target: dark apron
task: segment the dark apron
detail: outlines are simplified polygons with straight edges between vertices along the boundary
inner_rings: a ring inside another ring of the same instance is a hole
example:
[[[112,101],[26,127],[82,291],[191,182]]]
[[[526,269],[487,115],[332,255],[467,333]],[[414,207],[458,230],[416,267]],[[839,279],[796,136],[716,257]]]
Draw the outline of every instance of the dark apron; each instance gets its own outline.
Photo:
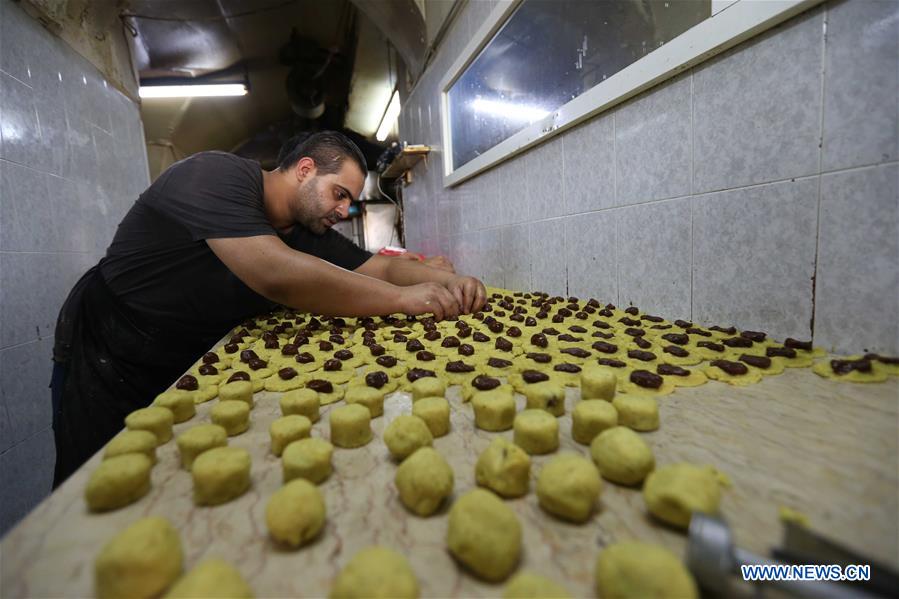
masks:
[[[87,272],[74,287],[61,312],[60,318],[69,328],[72,344],[68,347],[62,393],[54,413],[54,432],[57,454],[53,488],[60,484],[123,428],[125,416],[136,409],[145,407],[190,367],[195,360],[221,337],[210,338],[207,331],[203,334],[180,326],[173,330],[150,322],[122,303],[109,289],[102,275],[99,264]]]

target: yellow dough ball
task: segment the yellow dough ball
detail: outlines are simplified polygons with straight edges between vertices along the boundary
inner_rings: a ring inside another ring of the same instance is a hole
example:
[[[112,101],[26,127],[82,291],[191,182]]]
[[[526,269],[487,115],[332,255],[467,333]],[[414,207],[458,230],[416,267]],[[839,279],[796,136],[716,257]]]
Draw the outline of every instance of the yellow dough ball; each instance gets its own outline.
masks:
[[[480,455],[476,464],[476,480],[478,485],[488,488],[504,497],[519,497],[528,493],[531,461],[527,453],[518,446],[505,438],[497,437]]]
[[[542,409],[526,409],[516,415],[514,421],[514,442],[529,454],[536,455],[551,453],[559,448],[559,426],[555,417]]]
[[[440,378],[430,377],[423,377],[413,382],[410,387],[413,402],[426,397],[443,397],[446,392],[446,382]]]
[[[331,459],[333,452],[333,445],[324,439],[316,438],[305,438],[291,443],[286,447],[282,455],[282,461],[283,479],[285,483],[298,478],[306,479],[313,483],[317,484],[328,478],[332,471]]]
[[[131,453],[140,453],[145,455],[150,459],[152,464],[156,464],[156,454],[157,438],[153,433],[143,430],[128,430],[126,429],[114,437],[106,446],[104,453],[104,459]]]
[[[630,395],[618,395],[612,403],[618,413],[618,424],[625,426],[637,431],[647,432],[659,429],[659,412],[657,400],[650,397]]]
[[[370,442],[373,436],[371,428],[371,415],[367,407],[357,404],[340,406],[332,410],[330,414],[330,425],[331,441],[335,446],[345,448],[354,448],[363,446]]]
[[[425,421],[415,415],[400,415],[389,424],[383,433],[383,439],[389,451],[394,458],[401,461],[422,447],[433,445],[433,437]]]
[[[695,581],[677,556],[661,546],[638,542],[622,542],[608,546],[601,551],[596,562],[596,584],[595,589],[598,596],[603,598],[642,599],[649,597],[660,599],[692,599],[699,596]]]
[[[571,596],[564,587],[547,578],[528,572],[521,572],[510,579],[503,593],[503,599],[569,599]]]
[[[312,389],[304,388],[284,393],[280,400],[280,405],[283,416],[294,414],[305,416],[313,423],[317,422],[320,417],[320,401],[318,393]]]
[[[412,414],[424,420],[428,427],[433,437],[437,438],[448,434],[450,427],[450,406],[448,401],[442,397],[425,397],[415,402],[412,407]]]
[[[479,392],[474,395],[471,402],[474,412],[476,426],[484,430],[496,432],[511,429],[514,421],[516,407],[513,395],[509,390],[495,390]]]
[[[148,407],[136,410],[130,413],[125,420],[126,427],[131,430],[145,430],[155,434],[157,441],[157,446],[164,444],[172,438],[172,429],[174,418],[171,410],[161,407]]]
[[[357,404],[365,406],[369,411],[372,418],[382,416],[384,411],[383,408],[385,393],[378,389],[367,386],[359,385],[357,386],[349,386],[345,394],[345,400],[347,404]]]
[[[273,421],[270,427],[271,447],[272,453],[277,456],[281,456],[286,446],[293,442],[310,436],[312,424],[307,417],[299,415],[290,415],[279,418]]]
[[[183,554],[178,534],[166,518],[148,517],[136,521],[114,537],[103,547],[94,564],[95,590],[98,599],[135,598],[151,598],[159,595],[181,574],[183,566]]]
[[[199,505],[215,505],[225,503],[242,495],[250,487],[250,470],[251,462],[249,453],[245,449],[233,447],[217,447],[201,453],[194,461],[192,468],[192,474],[194,486],[194,500]]]
[[[562,453],[545,464],[538,477],[536,490],[540,506],[548,512],[564,519],[579,523],[584,522],[590,517],[601,490],[601,481],[598,471],[592,462],[575,453]]]
[[[522,391],[526,398],[526,404],[528,408],[535,409],[542,409],[555,416],[561,416],[565,414],[565,387],[549,380],[536,383],[524,386]]]
[[[581,398],[586,400],[589,399],[597,399],[609,401],[613,400],[616,394],[617,380],[616,374],[609,369],[604,367],[593,366],[583,368],[580,375],[581,391]]]
[[[513,510],[494,494],[482,489],[474,489],[456,500],[450,510],[447,537],[447,544],[452,555],[475,574],[488,581],[498,582],[508,577],[518,564],[521,550],[521,526]]]
[[[215,424],[202,424],[191,428],[179,435],[176,441],[180,454],[182,468],[190,470],[197,456],[210,449],[227,445],[227,431],[222,427]]]
[[[252,590],[238,571],[230,563],[218,558],[210,558],[204,560],[179,579],[164,596],[163,599],[252,599],[254,595]]]
[[[602,477],[613,482],[625,485],[638,485],[653,470],[655,463],[653,452],[643,439],[632,430],[626,427],[617,426],[601,432],[593,441],[590,446],[591,455]]]
[[[712,514],[717,513],[720,502],[720,484],[718,472],[712,466],[703,466],[687,463],[677,463],[658,468],[647,477],[643,489],[643,496],[649,512],[661,520],[678,527],[687,528],[693,512]]]
[[[253,382],[238,380],[219,386],[219,397],[220,401],[240,401],[246,403],[251,409],[254,405],[254,393]]]
[[[577,402],[572,414],[572,438],[580,444],[590,444],[596,435],[607,429],[614,427],[618,424],[618,412],[611,402],[594,399]]]
[[[145,495],[150,489],[150,475],[152,463],[146,455],[138,453],[132,453],[116,456],[105,460],[92,472],[86,488],[85,497],[90,511],[104,511],[116,509],[132,503]]]
[[[395,482],[401,502],[411,511],[420,516],[428,516],[436,512],[442,503],[453,491],[454,477],[452,468],[438,452],[430,447],[422,447],[413,453],[398,467],[395,477]]]
[[[173,415],[173,422],[178,423],[186,421],[192,418],[196,413],[196,405],[193,393],[191,392],[178,389],[172,389],[159,394],[154,400],[152,405],[169,409]]]
[[[266,508],[266,523],[270,534],[275,540],[295,548],[306,543],[318,535],[324,524],[326,516],[326,506],[319,490],[313,483],[301,478],[289,482],[271,496]]]
[[[330,599],[417,599],[419,592],[418,582],[406,559],[400,554],[386,547],[372,546],[358,552],[340,572],[334,582],[329,595]]]
[[[233,400],[221,401],[212,407],[210,411],[210,417],[213,423],[218,425],[225,429],[229,436],[236,436],[248,430],[249,426],[249,416],[250,408],[245,402]]]

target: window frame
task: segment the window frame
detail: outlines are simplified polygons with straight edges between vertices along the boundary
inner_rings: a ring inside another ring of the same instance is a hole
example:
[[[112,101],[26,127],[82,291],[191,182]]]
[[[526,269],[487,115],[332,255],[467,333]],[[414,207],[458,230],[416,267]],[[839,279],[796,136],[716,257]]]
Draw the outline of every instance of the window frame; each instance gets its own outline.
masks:
[[[498,3],[438,84],[443,148],[443,187],[452,187],[557,135],[668,79],[819,4],[825,0],[712,0],[711,16],[560,107],[544,118],[529,125],[462,166],[453,169],[451,125],[449,119],[449,90],[524,0]]]

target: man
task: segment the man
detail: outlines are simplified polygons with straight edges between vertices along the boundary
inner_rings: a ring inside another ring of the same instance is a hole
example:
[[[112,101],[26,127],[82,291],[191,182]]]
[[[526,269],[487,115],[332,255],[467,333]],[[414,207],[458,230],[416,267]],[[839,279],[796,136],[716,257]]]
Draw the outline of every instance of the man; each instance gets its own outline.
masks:
[[[484,287],[478,280],[410,261],[370,255],[330,228],[347,213],[350,202],[362,192],[366,166],[361,152],[350,140],[337,132],[320,132],[295,139],[274,172],[261,171],[258,163],[221,152],[202,152],[171,166],[142,194],[120,224],[105,257],[78,282],[61,309],[55,338],[53,379],[54,427],[57,457],[54,485],[58,485],[122,428],[125,415],[148,404],[233,326],[278,304],[326,315],[367,316],[401,312],[410,315],[433,314],[438,320],[479,309],[487,301]]]

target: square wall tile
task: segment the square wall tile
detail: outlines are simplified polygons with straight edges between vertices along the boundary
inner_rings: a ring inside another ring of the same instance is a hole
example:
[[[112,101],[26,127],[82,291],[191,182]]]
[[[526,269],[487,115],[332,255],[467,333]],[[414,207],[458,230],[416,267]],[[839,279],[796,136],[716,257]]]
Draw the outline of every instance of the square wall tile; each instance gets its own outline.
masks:
[[[456,247],[457,261],[455,265],[457,273],[477,277],[481,275],[483,270],[483,264],[481,258],[481,250],[479,242],[479,232],[470,232],[457,237],[457,243]]]
[[[899,156],[899,115],[896,108],[899,103],[899,3],[883,1],[844,1],[828,3],[827,8],[827,33],[825,47],[824,115],[823,128],[823,170],[827,171],[894,160]]]
[[[819,8],[800,15],[696,67],[693,74],[694,156],[694,193],[736,188],[747,185],[809,175],[817,172],[819,160],[823,11]]]
[[[6,405],[6,399],[5,395],[0,394],[0,453],[4,452],[14,444],[12,424],[9,421]],[[2,361],[0,361],[0,379],[4,378],[6,374]]]
[[[529,167],[528,154],[519,155],[502,163],[495,169],[498,173],[498,184],[496,188],[496,208],[499,212],[497,220],[499,225],[517,224],[526,222],[535,218],[530,215],[530,200],[529,179],[527,173]]]
[[[584,299],[593,297],[604,303],[618,303],[619,293],[617,274],[617,218],[615,209],[564,218],[565,230],[568,280],[568,294]]]
[[[0,350],[0,360],[4,377],[0,382],[0,388],[9,421],[13,443],[19,443],[52,425],[52,401],[49,387],[52,370],[52,353],[53,341],[52,337]]]
[[[499,230],[485,230],[477,233],[479,249],[479,258],[481,262],[479,266],[479,271],[482,275],[482,280],[485,285],[500,287],[506,287],[504,274],[503,261],[503,252],[502,237]]]
[[[525,291],[532,288],[530,266],[531,268],[531,260],[529,234],[529,229],[527,224],[505,226],[496,232],[501,235],[502,245],[502,263],[505,285],[509,289]]]
[[[56,454],[52,429],[45,429],[0,455],[0,480],[5,481],[0,487],[0,536],[4,535],[45,498],[51,493]]]
[[[564,176],[562,181],[566,214],[573,214],[613,207],[615,203],[615,146],[613,120],[613,113],[607,113],[591,120],[561,135],[564,170]]]
[[[804,339],[811,337],[813,282],[817,225],[818,183],[816,177],[694,197],[693,210],[693,274],[692,319],[706,325],[733,325],[739,328],[764,331],[779,340],[789,336]]]
[[[691,310],[692,238],[691,198],[686,198],[622,208],[618,212],[618,263],[619,301],[621,307],[636,305],[641,311],[662,316],[672,320],[679,318],[689,319]]]
[[[512,174],[516,179],[526,181],[527,219],[531,221],[561,216],[565,213],[563,181],[566,175],[563,162],[563,140],[558,136],[553,139],[538,146],[526,154],[522,165],[524,172],[522,173],[520,168]]]
[[[565,222],[561,218],[529,223],[531,266],[531,279],[533,287],[547,292],[551,295],[567,295],[567,281],[565,233]]]
[[[822,176],[821,184],[821,213],[815,304],[815,344],[842,353],[853,353],[867,351],[899,354],[899,255],[899,166],[891,164]]]
[[[691,95],[691,81],[689,72],[657,86],[614,111],[617,194],[616,206],[626,205],[658,199],[689,195],[691,191],[690,169],[692,156]]]
[[[57,224],[60,214],[56,206],[57,196],[48,195],[47,175],[39,171],[15,163],[0,160],[0,240],[0,250],[13,251],[42,251],[54,247],[58,230]]]

